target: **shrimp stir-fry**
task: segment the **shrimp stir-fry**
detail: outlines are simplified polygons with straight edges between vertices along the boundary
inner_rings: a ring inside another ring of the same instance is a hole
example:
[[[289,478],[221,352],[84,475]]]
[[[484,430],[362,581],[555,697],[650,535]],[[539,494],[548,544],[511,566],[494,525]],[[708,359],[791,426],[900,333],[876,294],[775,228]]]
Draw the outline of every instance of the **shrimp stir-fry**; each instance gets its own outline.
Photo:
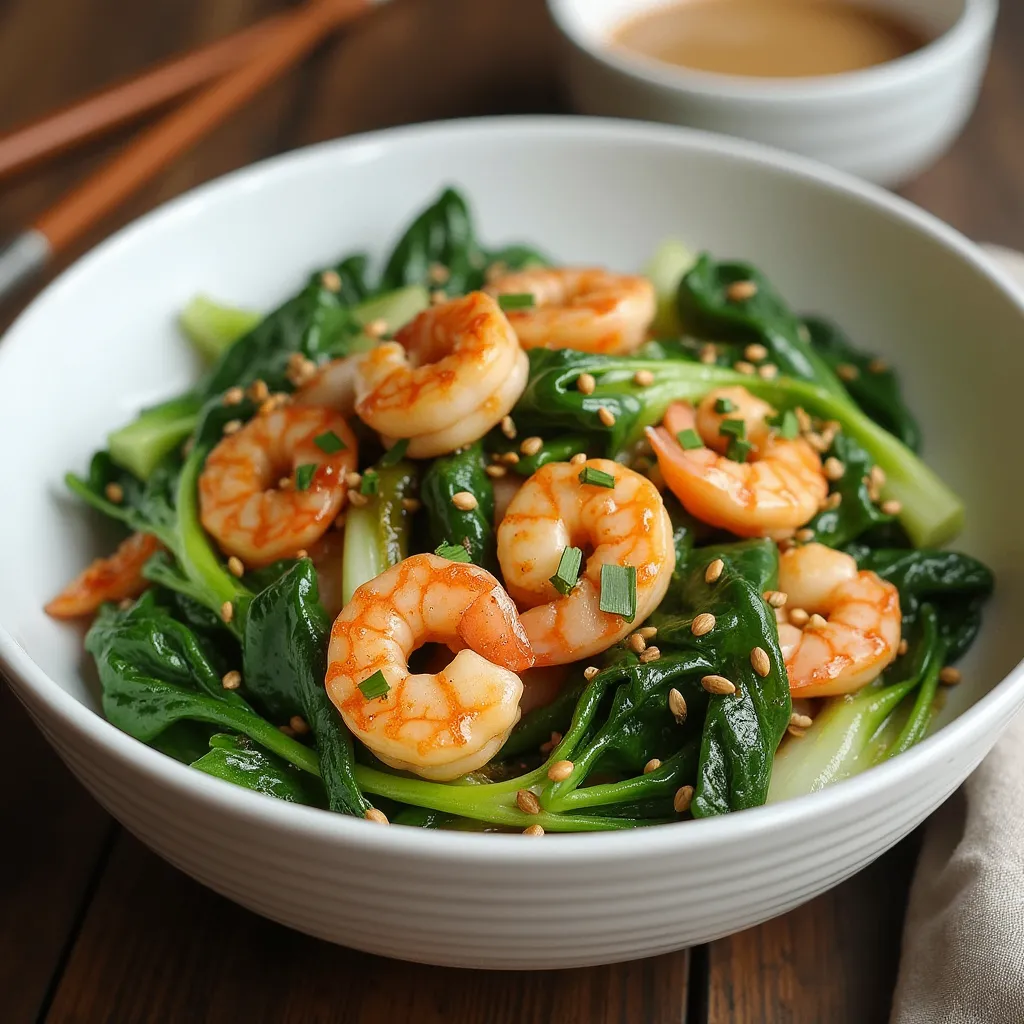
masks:
[[[400,330],[393,341],[381,343],[361,360],[356,389],[356,410],[362,421],[380,433],[386,445],[403,438],[408,440],[407,453],[412,458],[425,458],[447,453],[474,441],[500,422],[519,398],[526,385],[529,364],[504,313],[490,296],[477,292],[428,309]]]
[[[258,416],[219,443],[208,456],[198,484],[201,522],[226,553],[240,558],[246,566],[261,567],[309,548],[330,528],[342,507],[346,493],[345,474],[356,467],[358,449],[355,436],[344,417],[326,408],[288,405]],[[333,435],[343,447],[329,454],[322,446],[324,437]]]
[[[512,499],[498,529],[498,556],[507,589],[520,605],[529,608],[521,617],[539,665],[557,665],[586,658],[603,651],[625,636],[655,610],[666,593],[675,564],[672,527],[660,495],[649,479],[610,460],[592,459],[582,464],[548,463],[531,476]],[[603,565],[632,566],[636,571],[636,611],[632,620],[600,609]],[[563,597],[551,583],[564,550],[572,545],[590,554],[578,583]],[[583,482],[590,477],[586,470],[609,477],[612,487]]]
[[[644,342],[656,311],[655,291],[650,281],[642,277],[612,273],[601,269],[545,268],[504,274],[491,281],[487,289],[493,294],[531,294],[534,301],[533,307],[508,311],[508,317],[523,348],[574,349],[606,354],[632,352]]]
[[[819,455],[803,437],[784,439],[774,434],[765,422],[774,410],[739,387],[710,392],[696,411],[686,403],[674,403],[666,413],[663,427],[648,429],[647,434],[665,482],[687,510],[702,521],[744,537],[788,538],[815,516],[828,493],[828,484]],[[743,457],[753,461],[738,461],[716,451],[728,444],[730,435],[721,433],[721,422],[726,419],[741,421],[752,448]],[[704,447],[684,447],[678,436],[696,432]],[[724,414],[714,411],[722,399],[732,411]]]
[[[787,611],[778,629],[793,696],[820,697],[853,693],[874,680],[896,658],[901,638],[901,610],[897,588],[870,571],[859,571],[853,558],[842,552],[814,543],[784,552],[780,559],[779,586],[787,595]],[[793,624],[795,608],[799,613],[802,629]]]
[[[328,694],[352,732],[386,764],[432,779],[449,780],[481,767],[497,752],[520,717],[519,702],[523,687],[518,673],[533,665],[533,655],[515,607],[496,579],[482,568],[426,554],[409,557],[359,589],[332,626],[326,681]],[[458,651],[449,665],[437,673],[411,673],[407,661],[413,651],[429,642],[445,644]],[[359,686],[378,673],[388,687],[381,697],[368,697]]]

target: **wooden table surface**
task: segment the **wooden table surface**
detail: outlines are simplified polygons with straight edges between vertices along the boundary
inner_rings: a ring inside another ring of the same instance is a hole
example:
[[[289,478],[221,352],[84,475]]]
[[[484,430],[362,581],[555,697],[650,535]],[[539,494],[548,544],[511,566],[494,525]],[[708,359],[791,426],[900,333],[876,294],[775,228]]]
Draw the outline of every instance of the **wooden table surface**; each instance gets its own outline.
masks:
[[[42,740],[6,686],[0,693],[0,818],[4,823],[0,902],[0,1019],[9,1022],[318,1022],[488,1024],[726,1024],[870,1024],[886,1020],[897,967],[901,921],[917,842],[912,837],[846,884],[781,919],[703,947],[633,964],[553,973],[469,972],[401,964],[330,946],[258,918],[204,889],[164,863],[118,827],[77,784]],[[393,0],[274,87],[134,199],[80,247],[82,252],[111,230],[187,188],[267,155],[330,137],[405,122],[478,114],[560,110],[555,39],[540,0]],[[214,38],[287,4],[276,0],[3,0],[0,6],[0,131],[183,48]],[[911,198],[977,239],[1024,248],[1024,144],[1018,113],[1024,103],[1024,4],[1006,3],[979,110],[954,150],[905,192]],[[0,233],[19,227],[129,137],[124,133],[0,191]]]

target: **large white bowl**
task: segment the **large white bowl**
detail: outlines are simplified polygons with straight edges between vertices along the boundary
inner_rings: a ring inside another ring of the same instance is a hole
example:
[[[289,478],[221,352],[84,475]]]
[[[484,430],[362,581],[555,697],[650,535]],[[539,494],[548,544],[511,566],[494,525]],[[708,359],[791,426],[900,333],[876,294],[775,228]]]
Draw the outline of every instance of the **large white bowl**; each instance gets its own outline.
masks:
[[[244,170],[178,199],[113,237],[61,277],[23,315],[0,346],[0,475],[4,483],[0,545],[0,660],[36,722],[83,783],[112,814],[167,860],[237,902],[303,931],[375,953],[441,964],[505,968],[565,967],[649,956],[713,938],[781,913],[846,878],[900,839],[946,798],[988,751],[1024,697],[1022,672],[1021,471],[1012,446],[1019,429],[1019,381],[1024,378],[1024,312],[1008,285],[962,237],[894,197],[819,167],[742,143],[663,127],[591,120],[507,119],[400,129],[308,149]],[[92,449],[142,404],[188,386],[196,367],[173,325],[176,310],[198,289],[246,305],[269,307],[295,289],[307,271],[356,246],[378,254],[414,211],[450,181],[468,190],[488,240],[530,239],[563,259],[637,268],[666,234],[759,263],[798,307],[827,312],[905,371],[911,403],[924,420],[929,460],[968,499],[969,525],[962,544],[995,567],[1000,584],[961,687],[952,692],[941,730],[904,756],[830,790],[777,806],[636,832],[530,838],[389,828],[275,801],[192,771],[115,730],[99,716],[96,687],[76,629],[47,620],[40,607],[103,543],[94,520],[62,491],[65,467],[83,468]]]

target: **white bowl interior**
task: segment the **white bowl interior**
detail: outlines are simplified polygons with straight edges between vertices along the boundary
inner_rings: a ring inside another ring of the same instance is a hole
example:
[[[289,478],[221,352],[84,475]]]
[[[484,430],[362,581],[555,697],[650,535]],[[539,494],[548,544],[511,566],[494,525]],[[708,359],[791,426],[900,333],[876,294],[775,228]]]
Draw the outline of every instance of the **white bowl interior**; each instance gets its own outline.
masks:
[[[53,682],[94,711],[99,705],[77,629],[47,619],[41,606],[91,558],[109,546],[111,533],[66,494],[61,479],[66,468],[84,471],[91,452],[140,407],[188,386],[197,370],[193,357],[173,325],[176,312],[196,292],[267,310],[297,287],[308,271],[358,247],[379,256],[412,214],[449,182],[466,190],[487,241],[531,240],[561,260],[636,270],[667,234],[722,256],[744,257],[762,266],[796,308],[837,318],[858,343],[882,354],[903,371],[910,403],[924,422],[927,459],[968,501],[968,526],[959,546],[985,559],[998,573],[998,592],[987,612],[985,631],[943,716],[947,721],[1002,680],[1021,657],[1024,579],[1019,511],[1023,499],[1020,462],[1012,456],[1024,359],[1020,305],[958,236],[893,198],[828,172],[786,170],[794,162],[748,146],[696,134],[610,122],[514,121],[449,128],[444,146],[415,129],[307,151],[236,174],[169,205],[106,243],[54,284],[18,322],[0,346],[0,474],[5,483],[0,553],[0,624]]]

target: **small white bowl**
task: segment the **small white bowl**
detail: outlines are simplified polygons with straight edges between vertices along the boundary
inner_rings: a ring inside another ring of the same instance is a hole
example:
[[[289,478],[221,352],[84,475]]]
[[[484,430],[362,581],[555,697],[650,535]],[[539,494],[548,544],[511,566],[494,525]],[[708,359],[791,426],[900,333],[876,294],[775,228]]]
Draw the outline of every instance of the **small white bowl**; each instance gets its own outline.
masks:
[[[1020,513],[1024,498],[1021,462],[1001,439],[1017,437],[1024,362],[1024,306],[1012,287],[967,240],[905,202],[825,168],[734,140],[659,126],[591,119],[500,119],[399,129],[306,149],[240,171],[173,201],[105,242],[59,278],[23,314],[0,345],[0,568],[0,665],[43,732],[97,800],[144,842],[197,880],[260,913],[322,938],[384,955],[455,966],[531,969],[578,966],[650,956],[714,938],[784,912],[853,874],[909,832],[954,790],[991,747],[1023,701],[1024,562]],[[565,261],[638,269],[665,235],[759,264],[798,309],[824,312],[903,371],[910,403],[923,421],[929,462],[967,501],[967,530],[959,543],[995,568],[999,585],[959,686],[949,692],[938,731],[912,750],[852,780],[803,798],[716,818],[617,833],[530,838],[388,827],[274,800],[191,770],[118,731],[101,717],[95,677],[78,629],[47,619],[41,606],[92,556],[111,546],[87,511],[67,494],[61,479],[142,405],[189,387],[198,369],[174,326],[176,312],[199,290],[247,307],[270,308],[298,287],[310,270],[356,248],[379,257],[410,216],[450,182],[465,188],[487,242],[531,241]],[[32,766],[16,784],[32,787]]]
[[[567,41],[565,75],[572,101],[579,112],[667,122],[719,132],[772,145],[816,159],[891,188],[901,184],[938,159],[960,132],[974,108],[990,50],[999,0],[878,0],[878,6],[903,15],[926,30],[933,42],[904,58],[861,71],[821,77],[784,79],[743,77],[688,70],[638,55],[610,42],[614,30],[629,18],[679,0],[547,0],[554,19]]]

